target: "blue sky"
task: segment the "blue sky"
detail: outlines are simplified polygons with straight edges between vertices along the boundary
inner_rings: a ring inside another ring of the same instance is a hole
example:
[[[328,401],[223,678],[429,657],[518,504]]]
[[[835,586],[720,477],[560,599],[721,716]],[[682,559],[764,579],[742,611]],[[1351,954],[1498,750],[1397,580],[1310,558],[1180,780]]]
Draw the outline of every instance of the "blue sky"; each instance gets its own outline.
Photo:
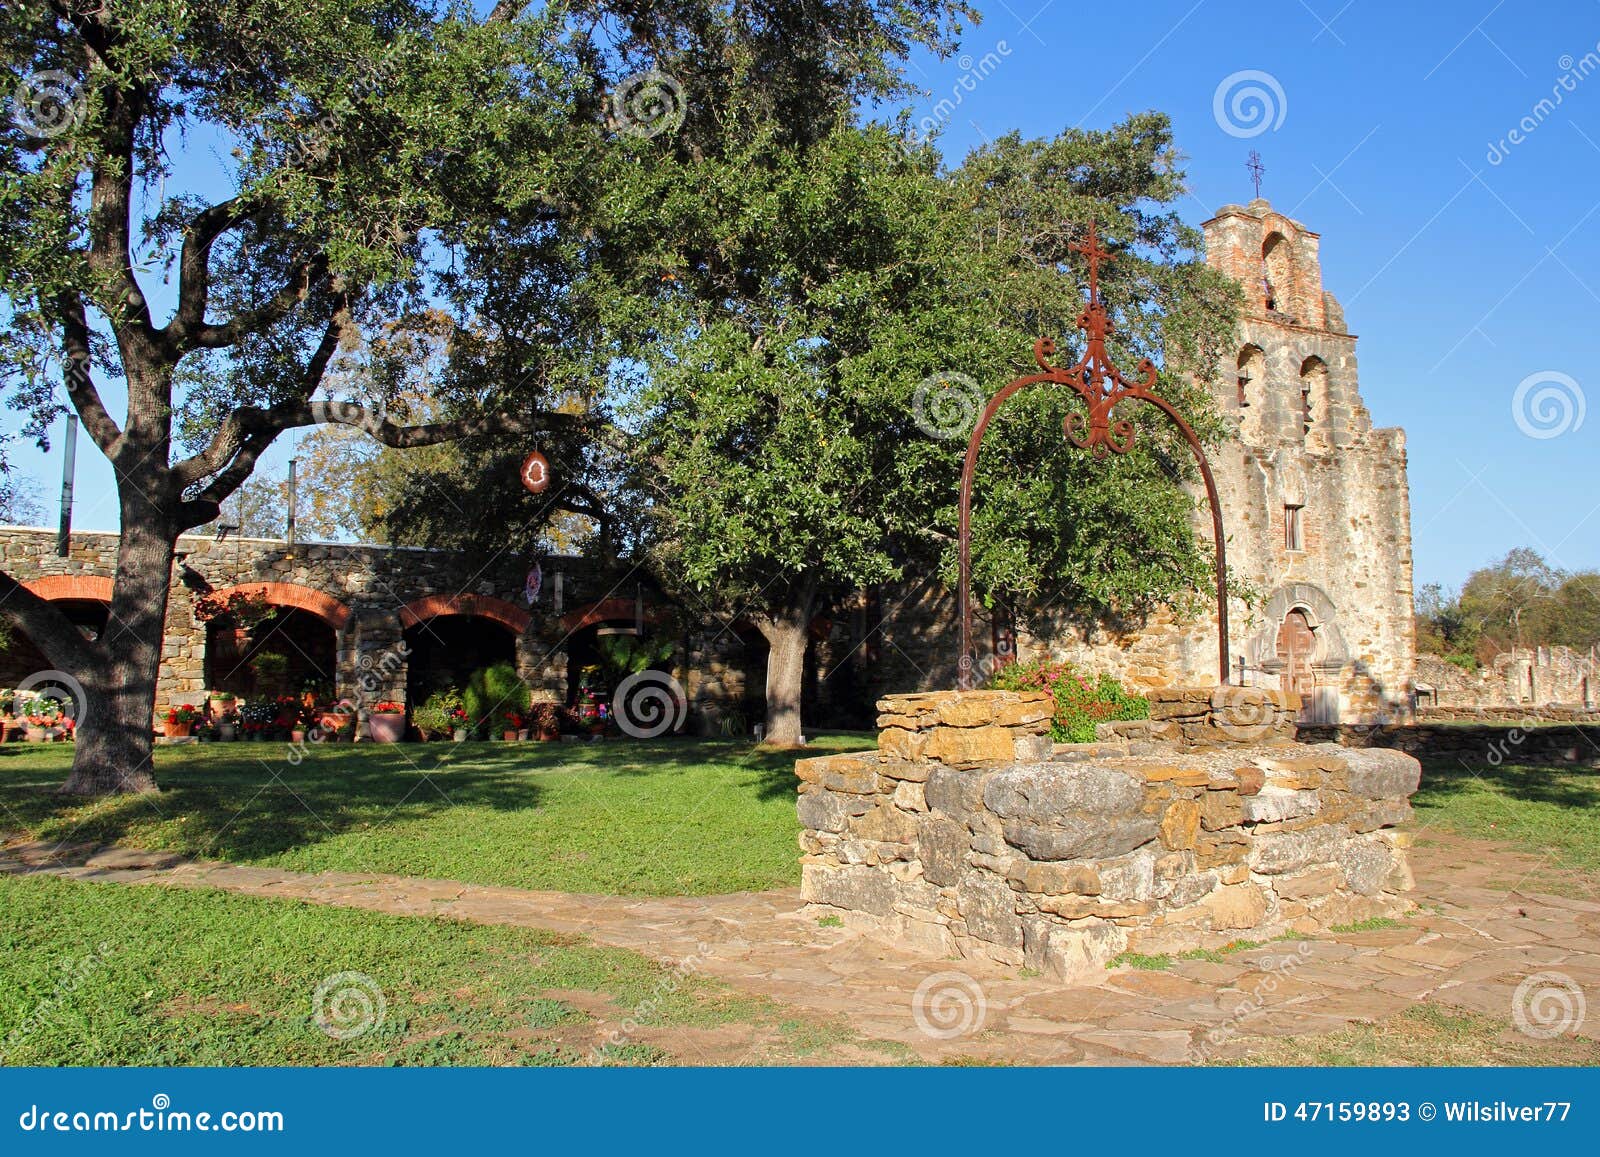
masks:
[[[1106,127],[1131,112],[1155,108],[1171,114],[1193,188],[1181,211],[1196,225],[1223,204],[1251,198],[1246,155],[1258,149],[1266,168],[1262,195],[1321,234],[1324,284],[1342,303],[1358,344],[1362,390],[1376,424],[1407,428],[1417,583],[1458,584],[1470,570],[1516,546],[1532,546],[1568,570],[1600,567],[1600,413],[1578,414],[1600,400],[1600,3],[1584,0],[1523,4],[1478,0],[1425,4],[1372,0],[1289,0],[1268,4],[1210,0],[1094,6],[1059,0],[985,2],[985,18],[962,48],[976,62],[992,51],[1000,61],[962,100],[941,141],[951,157],[1011,129],[1042,136],[1070,126]],[[934,94],[917,109],[919,119],[964,76],[963,62],[920,59],[913,75]],[[1227,115],[1241,84],[1268,93],[1271,124]],[[1219,85],[1241,71],[1269,74],[1223,88],[1222,122],[1213,110]]]
[[[1250,199],[1246,154],[1259,149],[1266,167],[1263,195],[1322,235],[1323,282],[1342,302],[1358,344],[1363,392],[1376,424],[1408,429],[1417,582],[1459,583],[1471,569],[1518,546],[1532,546],[1565,569],[1600,569],[1600,415],[1585,412],[1600,396],[1600,0],[1520,5],[1492,0],[1403,5],[1372,0],[1298,0],[1273,4],[1210,0],[1091,6],[1063,0],[984,3],[985,21],[965,37],[962,60],[917,59],[912,78],[934,94],[913,106],[920,118],[989,52],[998,63],[962,99],[941,140],[951,157],[1009,130],[1044,136],[1071,126],[1106,127],[1134,110],[1159,109],[1171,114],[1193,187],[1181,210],[1196,225],[1225,203]],[[109,467],[87,439],[79,439],[78,528],[116,528]],[[47,457],[17,446],[13,460],[36,480],[53,522],[60,447]],[[1242,87],[1257,87],[1270,105],[1262,122],[1228,109]],[[282,452],[266,466],[281,471]]]

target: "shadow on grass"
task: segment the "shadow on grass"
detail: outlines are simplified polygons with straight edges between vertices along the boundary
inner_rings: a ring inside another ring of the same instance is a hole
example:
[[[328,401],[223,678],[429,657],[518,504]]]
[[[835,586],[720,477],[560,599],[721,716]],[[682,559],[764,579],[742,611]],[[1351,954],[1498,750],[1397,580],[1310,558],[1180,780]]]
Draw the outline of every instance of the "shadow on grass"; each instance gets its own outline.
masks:
[[[192,856],[242,860],[262,859],[353,833],[424,820],[461,805],[507,813],[538,811],[548,793],[540,779],[552,775],[641,778],[667,777],[698,770],[726,775],[726,783],[762,802],[795,797],[794,761],[809,752],[778,751],[727,740],[666,739],[644,742],[615,737],[602,742],[530,744],[470,743],[312,746],[295,755],[282,743],[210,744],[159,749],[155,760],[159,794],[84,801],[55,794],[71,763],[69,747],[0,746],[0,829],[60,843],[130,844],[161,848]],[[826,736],[809,753],[820,754],[870,745],[870,736]]]
[[[1467,765],[1442,761],[1424,762],[1421,784],[1413,802],[1424,807],[1444,807],[1457,798],[1487,789],[1514,800],[1580,810],[1600,807],[1600,770],[1573,765],[1561,766],[1540,766],[1503,763],[1497,766],[1486,763]]]

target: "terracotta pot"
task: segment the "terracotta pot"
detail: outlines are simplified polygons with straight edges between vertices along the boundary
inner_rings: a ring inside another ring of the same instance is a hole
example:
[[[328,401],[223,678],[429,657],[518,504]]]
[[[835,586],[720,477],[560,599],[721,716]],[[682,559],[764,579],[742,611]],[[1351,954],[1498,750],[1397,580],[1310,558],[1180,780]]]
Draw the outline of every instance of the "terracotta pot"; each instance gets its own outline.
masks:
[[[164,725],[164,732],[166,737],[170,738],[187,737],[191,735],[193,725],[192,721],[187,723],[167,721]]]
[[[397,712],[374,712],[368,715],[368,732],[373,742],[382,743],[398,743],[403,736],[405,728],[405,714]]]

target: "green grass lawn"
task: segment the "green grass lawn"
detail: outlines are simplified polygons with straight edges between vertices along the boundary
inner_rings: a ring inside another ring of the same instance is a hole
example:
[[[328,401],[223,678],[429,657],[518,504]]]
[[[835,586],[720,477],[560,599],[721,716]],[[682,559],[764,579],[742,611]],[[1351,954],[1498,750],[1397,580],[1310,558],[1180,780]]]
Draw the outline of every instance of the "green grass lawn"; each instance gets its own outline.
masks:
[[[595,743],[332,745],[311,747],[299,764],[290,764],[282,744],[209,744],[158,749],[156,768],[160,794],[83,803],[54,795],[71,761],[68,745],[0,746],[0,830],[46,839],[123,845],[288,869],[372,871],[540,889],[632,895],[698,895],[796,885],[798,879],[794,755],[727,741],[611,741]],[[870,734],[820,736],[812,746],[816,754],[873,746]]]
[[[1582,874],[1600,872],[1600,769],[1573,766],[1479,765],[1465,767],[1458,763],[1426,762],[1420,789],[1413,799],[1419,829],[1437,828],[1471,837],[1504,841],[1550,857],[1552,867]]]
[[[0,877],[0,1063],[10,1065],[510,1065],[762,1063],[835,1059],[834,1048],[853,1045],[845,1060],[898,1055],[837,1025],[796,1018],[770,1001],[736,996],[720,985],[632,954],[541,931],[347,910],[225,893],[90,883],[46,877]],[[314,1016],[314,994],[328,977],[357,972],[370,980],[365,1001],[329,999],[324,1021],[340,1031],[367,1029],[342,1040],[327,1034]]]

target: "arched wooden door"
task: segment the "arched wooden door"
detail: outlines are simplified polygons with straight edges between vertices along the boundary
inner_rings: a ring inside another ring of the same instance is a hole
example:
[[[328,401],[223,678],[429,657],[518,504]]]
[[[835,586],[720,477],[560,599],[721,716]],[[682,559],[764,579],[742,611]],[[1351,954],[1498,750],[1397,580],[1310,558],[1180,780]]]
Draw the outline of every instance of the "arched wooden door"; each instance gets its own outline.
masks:
[[[1315,689],[1311,663],[1316,647],[1316,637],[1305,612],[1296,608],[1288,612],[1279,630],[1276,645],[1277,658],[1284,664],[1281,682],[1282,689],[1300,695],[1308,705]]]

